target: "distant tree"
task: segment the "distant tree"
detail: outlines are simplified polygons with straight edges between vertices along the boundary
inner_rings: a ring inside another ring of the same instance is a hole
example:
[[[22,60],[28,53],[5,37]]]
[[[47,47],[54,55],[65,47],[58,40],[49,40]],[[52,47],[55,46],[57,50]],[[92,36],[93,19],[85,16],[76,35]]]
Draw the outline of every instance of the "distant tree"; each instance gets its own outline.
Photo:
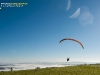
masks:
[[[40,69],[40,67],[36,67],[35,69]]]

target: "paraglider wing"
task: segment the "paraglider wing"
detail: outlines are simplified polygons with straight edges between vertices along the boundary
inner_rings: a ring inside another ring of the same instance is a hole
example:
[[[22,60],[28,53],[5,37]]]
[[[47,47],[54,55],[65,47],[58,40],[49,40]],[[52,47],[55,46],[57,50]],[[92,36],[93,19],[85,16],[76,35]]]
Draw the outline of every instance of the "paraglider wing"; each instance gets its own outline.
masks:
[[[60,43],[65,40],[71,40],[76,42],[80,44],[84,50],[84,47],[81,42],[72,38],[65,38],[63,39],[58,43]]]

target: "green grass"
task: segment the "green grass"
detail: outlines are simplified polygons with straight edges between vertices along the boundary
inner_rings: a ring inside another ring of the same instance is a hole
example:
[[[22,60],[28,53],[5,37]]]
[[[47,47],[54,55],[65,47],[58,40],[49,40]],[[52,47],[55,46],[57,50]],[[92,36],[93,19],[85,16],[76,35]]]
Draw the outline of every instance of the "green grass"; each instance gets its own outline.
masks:
[[[0,75],[100,75],[100,65],[99,64],[97,65],[91,64],[93,65],[84,65],[74,66],[62,67],[48,68],[39,69],[38,67],[38,69],[30,70],[15,71],[4,72],[0,72]]]

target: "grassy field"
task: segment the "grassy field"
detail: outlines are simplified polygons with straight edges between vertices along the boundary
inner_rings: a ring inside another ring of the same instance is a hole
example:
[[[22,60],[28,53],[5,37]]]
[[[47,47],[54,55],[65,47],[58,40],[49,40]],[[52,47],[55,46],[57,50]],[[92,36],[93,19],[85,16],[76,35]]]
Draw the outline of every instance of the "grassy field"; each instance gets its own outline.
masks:
[[[2,72],[0,72],[0,75],[100,75],[100,65],[98,64],[99,65],[95,64],[97,65],[81,65],[75,66],[61,67],[45,68],[41,69],[28,70],[16,71]]]

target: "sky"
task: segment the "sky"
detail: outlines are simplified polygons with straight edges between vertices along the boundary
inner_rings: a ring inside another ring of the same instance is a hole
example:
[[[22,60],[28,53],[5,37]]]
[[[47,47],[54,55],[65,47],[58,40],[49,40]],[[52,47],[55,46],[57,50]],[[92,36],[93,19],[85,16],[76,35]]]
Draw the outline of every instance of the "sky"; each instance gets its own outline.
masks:
[[[0,62],[26,62],[66,62],[66,58],[69,57],[71,62],[75,61],[86,62],[100,62],[100,14],[100,0],[0,0],[0,3],[25,2],[29,3],[25,6],[21,7],[1,7],[0,12]],[[59,41],[64,38],[73,38],[78,40],[83,44],[84,48],[84,49],[76,42],[70,41],[68,40],[61,43],[59,43]]]

